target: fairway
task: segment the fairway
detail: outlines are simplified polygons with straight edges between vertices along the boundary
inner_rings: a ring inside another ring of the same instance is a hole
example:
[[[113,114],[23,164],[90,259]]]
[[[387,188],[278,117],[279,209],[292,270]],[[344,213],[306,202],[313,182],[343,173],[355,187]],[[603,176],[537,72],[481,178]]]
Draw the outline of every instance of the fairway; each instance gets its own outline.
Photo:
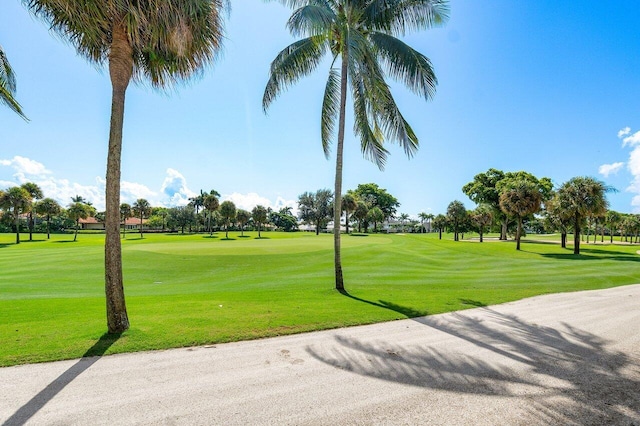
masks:
[[[638,245],[583,244],[579,257],[552,241],[524,241],[518,253],[513,242],[454,242],[449,235],[439,240],[437,234],[378,235],[343,235],[343,258],[347,295],[333,290],[333,240],[330,234],[263,232],[260,240],[254,232],[230,232],[228,241],[221,232],[213,235],[147,234],[141,240],[138,234],[128,234],[123,243],[125,290],[132,328],[118,338],[103,338],[106,329],[103,268],[104,235],[81,233],[74,244],[72,235],[52,235],[50,242],[38,233],[30,243],[26,234],[21,245],[13,245],[14,235],[0,233],[0,366],[112,353],[218,343],[413,317],[505,302],[545,293],[604,288],[640,282]]]

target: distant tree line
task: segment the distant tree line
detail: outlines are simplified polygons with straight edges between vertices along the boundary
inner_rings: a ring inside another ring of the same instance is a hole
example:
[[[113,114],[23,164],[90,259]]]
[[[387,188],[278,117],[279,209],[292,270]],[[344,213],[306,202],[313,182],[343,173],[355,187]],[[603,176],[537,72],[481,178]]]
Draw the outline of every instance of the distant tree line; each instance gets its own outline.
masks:
[[[561,245],[565,249],[568,232],[574,233],[574,254],[580,254],[580,242],[586,238],[587,244],[591,234],[600,236],[604,242],[604,234],[609,233],[611,243],[615,234],[619,234],[621,238],[637,242],[640,229],[640,216],[633,214],[626,214],[610,211],[606,194],[616,190],[593,177],[574,177],[556,188],[548,177],[538,178],[527,172],[505,172],[491,168],[486,172],[476,175],[472,181],[463,186],[462,191],[479,206],[474,210],[468,212],[461,201],[456,200],[450,203],[445,214],[437,215],[433,220],[433,226],[441,235],[445,229],[453,232],[455,241],[459,239],[459,235],[471,231],[478,232],[482,243],[484,233],[495,225],[499,226],[500,240],[506,240],[508,232],[512,232],[516,241],[516,249],[520,250],[520,241],[527,228],[535,232],[559,232],[561,236]]]

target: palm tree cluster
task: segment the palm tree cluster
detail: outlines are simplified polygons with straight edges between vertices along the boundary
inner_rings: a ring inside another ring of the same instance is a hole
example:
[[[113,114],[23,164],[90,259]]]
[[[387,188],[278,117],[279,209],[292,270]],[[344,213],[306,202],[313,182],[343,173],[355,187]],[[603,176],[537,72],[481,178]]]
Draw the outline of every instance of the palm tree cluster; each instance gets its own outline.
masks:
[[[5,190],[0,190],[0,208],[5,213],[0,219],[0,229],[12,228],[16,235],[16,244],[20,244],[20,232],[23,221],[26,225],[29,235],[29,241],[33,241],[33,234],[40,218],[44,219],[45,224],[43,229],[40,221],[40,232],[45,232],[50,240],[51,220],[56,219],[56,230],[64,230],[75,227],[74,242],[76,238],[80,220],[96,214],[95,209],[81,196],[72,197],[71,202],[66,209],[62,208],[58,202],[51,198],[45,198],[43,192],[39,186],[32,182],[26,182],[22,185],[12,187]]]
[[[468,214],[467,224],[479,232],[482,240],[483,229],[491,225],[493,219],[498,218],[502,223],[502,232],[506,233],[507,225],[511,219],[516,221],[515,237],[517,250],[519,250],[524,221],[533,222],[535,213],[544,216],[544,227],[549,231],[560,232],[562,248],[566,247],[567,232],[574,232],[574,254],[580,254],[580,243],[583,236],[583,229],[587,230],[587,243],[592,228],[595,236],[600,231],[602,241],[608,224],[612,242],[614,232],[627,233],[640,232],[640,226],[634,225],[638,220],[636,215],[625,215],[626,225],[619,213],[609,211],[606,194],[616,190],[593,177],[574,177],[554,190],[549,178],[539,179],[527,172],[505,173],[494,168],[475,176],[473,181],[464,186],[463,190],[472,200],[480,203],[477,209]],[[445,219],[437,222],[441,230],[448,226],[453,229],[455,236],[460,222],[465,223],[462,202],[454,201],[449,206]],[[499,207],[499,215],[495,208]]]

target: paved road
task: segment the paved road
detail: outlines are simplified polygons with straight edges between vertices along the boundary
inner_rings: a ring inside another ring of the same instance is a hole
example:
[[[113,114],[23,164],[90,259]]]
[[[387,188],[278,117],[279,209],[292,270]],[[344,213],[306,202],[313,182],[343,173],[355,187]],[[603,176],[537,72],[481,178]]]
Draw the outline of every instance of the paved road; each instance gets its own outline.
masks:
[[[312,424],[549,425],[640,425],[640,284],[607,290],[543,296],[503,305],[403,321],[232,344],[103,357],[0,369],[0,423],[7,425],[95,425],[138,424],[157,425]]]

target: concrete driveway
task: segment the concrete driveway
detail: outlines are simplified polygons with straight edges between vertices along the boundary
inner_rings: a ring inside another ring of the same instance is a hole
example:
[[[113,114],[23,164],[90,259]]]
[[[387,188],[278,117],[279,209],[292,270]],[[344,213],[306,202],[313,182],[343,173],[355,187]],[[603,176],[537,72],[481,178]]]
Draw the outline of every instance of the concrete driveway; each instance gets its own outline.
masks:
[[[604,290],[542,296],[503,305],[387,323],[246,342],[154,352],[119,355],[0,369],[0,423],[6,425],[106,425],[129,424],[164,425],[346,424],[503,425],[640,425],[640,284]]]

